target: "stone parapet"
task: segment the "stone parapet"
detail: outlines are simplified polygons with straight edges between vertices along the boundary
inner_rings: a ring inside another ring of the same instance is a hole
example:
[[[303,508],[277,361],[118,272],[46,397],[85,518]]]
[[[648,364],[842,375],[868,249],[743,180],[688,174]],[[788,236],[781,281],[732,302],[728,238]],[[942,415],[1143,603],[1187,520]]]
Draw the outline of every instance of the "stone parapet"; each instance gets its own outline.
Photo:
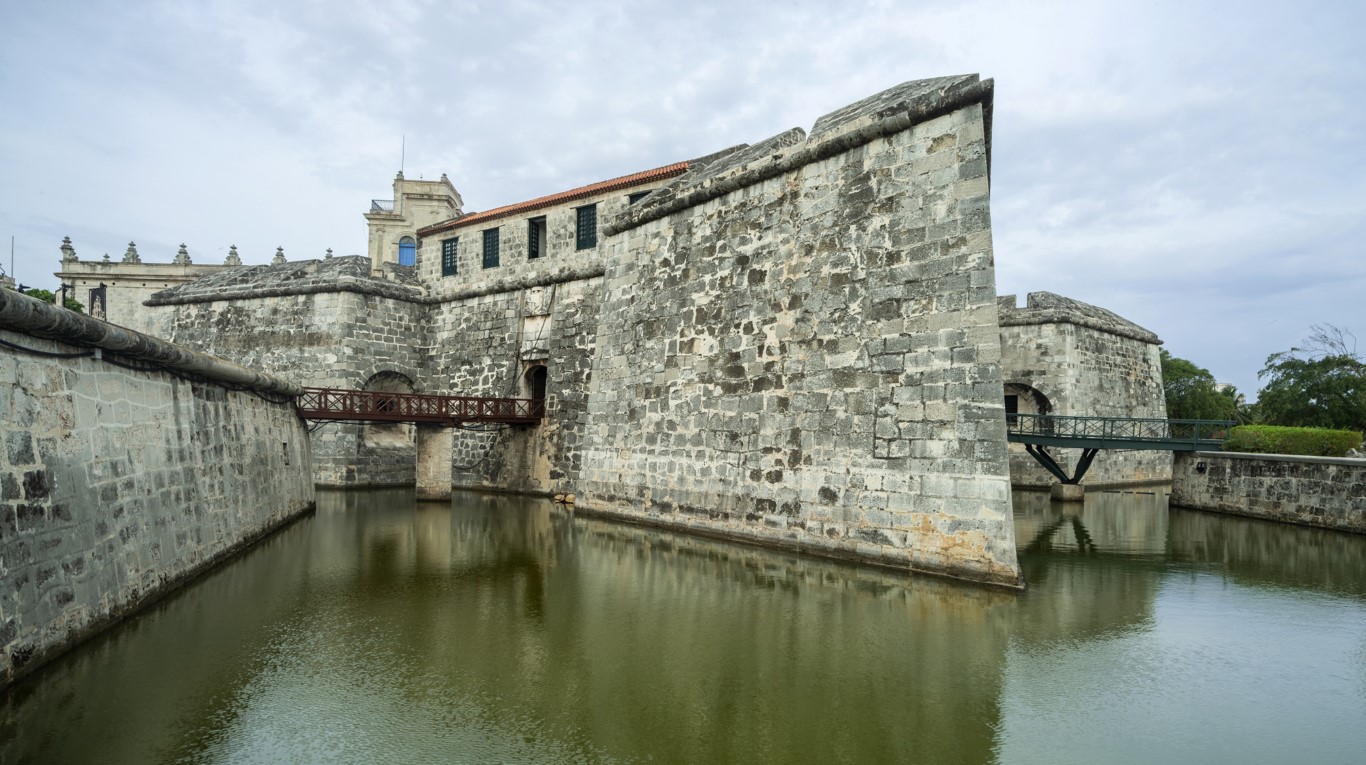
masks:
[[[382,269],[387,278],[374,278],[370,260],[360,255],[237,268],[216,273],[189,283],[153,294],[146,302],[149,307],[339,292],[348,292],[409,301],[421,300],[425,293],[410,269],[396,268]]]
[[[626,209],[603,227],[606,234],[610,236],[793,171],[897,133],[972,104],[983,106],[983,129],[980,177],[988,176],[990,147],[989,118],[995,82],[970,74],[906,82],[818,118],[809,136],[797,127],[755,144],[727,150],[689,163],[689,172],[654,192],[640,205]]]
[[[15,292],[0,290],[0,327],[80,347],[110,352],[124,358],[157,366],[222,384],[264,393],[297,396],[301,391],[300,385],[141,333],[80,314]]]
[[[1180,506],[1231,514],[1366,534],[1366,459],[1356,459],[1215,452],[1196,452],[1176,454],[1170,503]]]
[[[313,507],[312,466],[306,427],[296,415],[291,401],[257,393],[289,393],[291,385],[262,375],[244,376],[226,363],[156,341],[67,312],[26,297],[0,292],[0,688],[28,673],[71,646],[165,594]],[[72,352],[72,344],[109,353]],[[129,361],[147,362],[156,368],[133,368]],[[13,330],[33,323],[37,330]]]
[[[1016,295],[1007,295],[998,297],[998,308],[1001,327],[1067,323],[1096,330],[1160,346],[1162,342],[1156,334],[1106,309],[1049,292],[1034,292],[1028,294],[1026,307],[1016,307]]]

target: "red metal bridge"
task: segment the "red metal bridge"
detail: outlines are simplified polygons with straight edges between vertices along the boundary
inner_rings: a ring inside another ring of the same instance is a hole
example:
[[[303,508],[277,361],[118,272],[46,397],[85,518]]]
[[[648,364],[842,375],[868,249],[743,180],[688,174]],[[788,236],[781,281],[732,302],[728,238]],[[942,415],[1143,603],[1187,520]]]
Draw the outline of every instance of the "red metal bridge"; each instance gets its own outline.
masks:
[[[494,423],[532,425],[539,423],[545,416],[545,400],[536,399],[467,397],[320,388],[305,388],[294,404],[301,419],[340,421],[427,423],[451,426],[467,423]]]

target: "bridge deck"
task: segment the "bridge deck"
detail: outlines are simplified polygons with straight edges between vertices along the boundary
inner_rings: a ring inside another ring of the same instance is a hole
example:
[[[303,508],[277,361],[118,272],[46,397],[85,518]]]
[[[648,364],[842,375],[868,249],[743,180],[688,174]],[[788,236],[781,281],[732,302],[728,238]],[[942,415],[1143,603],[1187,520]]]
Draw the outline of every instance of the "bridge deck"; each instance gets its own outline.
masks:
[[[463,423],[538,424],[545,416],[545,401],[536,399],[467,397],[319,388],[306,388],[296,401],[296,410],[301,418],[314,420],[425,423],[452,426]]]
[[[1218,450],[1229,429],[1237,423],[1230,421],[1198,420],[1173,420],[1157,418],[1080,417],[1025,414],[1012,414],[1007,417],[1008,441],[1016,443],[1071,448],[1179,451]]]

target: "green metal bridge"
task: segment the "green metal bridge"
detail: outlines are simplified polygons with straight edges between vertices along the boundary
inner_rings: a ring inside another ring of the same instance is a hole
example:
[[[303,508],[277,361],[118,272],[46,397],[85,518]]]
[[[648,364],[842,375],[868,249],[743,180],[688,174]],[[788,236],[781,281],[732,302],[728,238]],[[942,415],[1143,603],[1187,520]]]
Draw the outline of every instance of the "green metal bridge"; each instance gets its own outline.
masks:
[[[1232,421],[1204,420],[1172,420],[1161,418],[1082,417],[1028,414],[1007,414],[1008,442],[1025,444],[1027,451],[1042,465],[1065,484],[1077,484],[1089,468],[1097,453],[1102,449],[1180,451],[1218,450],[1229,429],[1237,424]],[[1048,451],[1046,447],[1079,448],[1083,450],[1074,475],[1069,477]]]

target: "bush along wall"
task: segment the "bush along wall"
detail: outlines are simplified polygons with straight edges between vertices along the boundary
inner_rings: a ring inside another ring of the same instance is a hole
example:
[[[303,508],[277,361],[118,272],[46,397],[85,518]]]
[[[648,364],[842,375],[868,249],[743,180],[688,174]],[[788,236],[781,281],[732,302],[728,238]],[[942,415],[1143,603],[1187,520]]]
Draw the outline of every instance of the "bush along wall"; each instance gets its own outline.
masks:
[[[1233,428],[1222,445],[1223,451],[1231,452],[1338,457],[1344,457],[1349,450],[1357,448],[1363,443],[1363,434],[1356,431],[1262,425],[1247,425]]]

